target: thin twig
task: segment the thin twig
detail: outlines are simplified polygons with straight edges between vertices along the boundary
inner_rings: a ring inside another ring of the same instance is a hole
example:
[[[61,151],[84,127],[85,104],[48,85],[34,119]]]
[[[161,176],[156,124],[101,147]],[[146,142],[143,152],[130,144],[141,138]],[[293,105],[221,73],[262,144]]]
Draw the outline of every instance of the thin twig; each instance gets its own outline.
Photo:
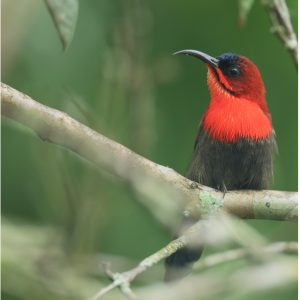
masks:
[[[223,272],[218,272],[203,274],[193,275],[179,281],[167,285],[159,283],[152,284],[142,289],[137,289],[136,293],[139,299],[148,300],[167,300],[198,299],[204,300],[213,299],[229,299],[233,295],[237,298],[244,298],[243,295],[252,295],[249,297],[255,299],[254,295],[257,296],[259,292],[288,287],[297,283],[297,257],[284,256],[273,260],[267,260],[259,264],[255,264],[251,266],[242,267],[224,276]]]
[[[91,300],[97,300],[116,287],[120,287],[124,294],[128,295],[127,291],[124,292],[124,286],[130,291],[130,284],[136,277],[167,257],[184,247],[196,247],[203,244],[208,245],[218,245],[226,243],[230,239],[245,247],[240,249],[230,251],[206,258],[203,266],[208,267],[231,260],[234,260],[247,255],[259,259],[264,259],[266,253],[274,253],[288,251],[288,250],[297,251],[297,243],[276,243],[265,247],[267,241],[257,232],[244,222],[237,221],[234,217],[224,213],[216,212],[209,215],[209,220],[201,220],[184,231],[179,238],[172,241],[167,245],[143,260],[137,266],[130,270],[122,273],[113,273],[106,264],[105,268],[105,272],[113,281],[110,285],[100,290]],[[218,237],[216,231],[222,231]],[[219,229],[224,228],[224,232]]]
[[[128,291],[131,291],[130,286],[130,282],[134,280],[137,276],[167,257],[174,253],[178,250],[184,247],[187,243],[188,238],[188,234],[194,232],[198,228],[199,230],[199,224],[196,224],[190,228],[187,232],[187,234],[183,235],[177,239],[173,240],[169,244],[153,254],[146,258],[142,261],[134,268],[128,271],[121,273],[112,273],[106,266],[106,272],[108,276],[114,281],[109,285],[100,290],[95,296],[93,296],[91,300],[97,300],[99,299],[113,289],[118,286],[120,286],[123,293],[125,292],[128,297]],[[132,292],[130,296],[134,295]]]
[[[263,4],[266,8],[270,16],[271,21],[273,26],[272,31],[277,35],[284,45],[289,51],[292,57],[295,64],[296,68],[298,68],[298,46],[297,37],[293,29],[292,23],[291,23],[289,11],[285,1],[283,0],[262,0]]]
[[[236,260],[250,256],[251,254],[247,248],[240,248],[219,253],[208,256],[200,260],[195,264],[193,268],[197,270],[202,269],[210,268],[218,265]],[[288,252],[298,253],[298,242],[276,242],[259,249],[262,255],[272,254]]]
[[[131,292],[130,284],[136,277],[181,248],[187,245],[187,242],[196,231],[199,232],[199,223],[189,229],[186,234],[185,234],[178,239],[173,241],[163,248],[162,249],[146,258],[134,268],[128,271],[121,273],[114,273],[106,267],[106,273],[113,281],[112,283],[99,291],[91,300],[98,300],[115,288],[119,286],[124,294],[130,299],[136,299],[136,295]],[[253,257],[252,249],[246,248],[240,248],[208,256],[197,263],[194,267],[194,269],[204,269],[213,267],[218,265],[224,263],[240,259],[246,257]],[[278,253],[291,252],[297,253],[298,249],[298,242],[277,242],[255,250],[260,253],[260,256],[264,257],[269,254],[274,254]],[[123,289],[125,285],[127,290]],[[133,294],[130,294],[126,291],[129,291]]]

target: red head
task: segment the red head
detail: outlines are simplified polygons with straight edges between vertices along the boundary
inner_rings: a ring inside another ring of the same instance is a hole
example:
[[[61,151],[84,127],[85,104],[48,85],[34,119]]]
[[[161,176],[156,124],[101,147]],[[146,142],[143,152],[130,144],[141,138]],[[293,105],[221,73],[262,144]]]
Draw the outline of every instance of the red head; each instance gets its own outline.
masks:
[[[272,128],[270,117],[265,99],[265,88],[259,71],[255,64],[245,57],[235,54],[227,53],[215,58],[199,51],[191,50],[184,50],[175,53],[190,55],[200,59],[208,64],[208,84],[211,95],[211,100],[207,111],[204,116],[203,125],[210,135],[216,139],[226,142],[233,142],[240,138],[248,138],[256,140],[265,138],[271,134]]]
[[[212,98],[217,97],[232,97],[232,96],[249,100],[257,103],[266,114],[268,111],[265,99],[265,88],[259,71],[255,64],[245,57],[230,53],[226,53],[218,57],[218,66],[216,67],[209,64],[208,78],[208,82]]]

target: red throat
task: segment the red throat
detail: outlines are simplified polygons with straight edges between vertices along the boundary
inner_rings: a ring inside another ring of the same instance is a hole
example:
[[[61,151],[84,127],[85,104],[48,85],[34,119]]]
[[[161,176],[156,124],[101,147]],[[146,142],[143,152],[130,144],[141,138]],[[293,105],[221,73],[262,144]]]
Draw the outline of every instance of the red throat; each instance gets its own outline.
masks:
[[[272,125],[270,115],[268,111],[264,97],[264,92],[260,95],[253,94],[252,99],[251,100],[251,95],[234,95],[224,88],[225,83],[219,82],[220,78],[209,68],[208,77],[208,83],[211,93],[211,101],[203,119],[203,126],[204,128],[212,138],[222,142],[232,143],[241,138],[245,138],[257,141],[258,140],[268,138],[272,133]],[[230,86],[226,85],[225,88],[230,89]]]

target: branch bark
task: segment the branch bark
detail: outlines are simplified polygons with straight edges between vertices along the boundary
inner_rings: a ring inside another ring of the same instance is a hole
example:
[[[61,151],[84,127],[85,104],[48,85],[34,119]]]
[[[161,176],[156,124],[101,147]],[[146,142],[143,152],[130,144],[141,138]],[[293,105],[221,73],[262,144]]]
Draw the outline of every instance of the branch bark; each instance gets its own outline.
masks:
[[[124,146],[94,131],[88,127],[80,123],[61,111],[48,107],[37,102],[26,95],[2,83],[1,88],[1,99],[2,115],[20,123],[31,129],[43,140],[63,147],[76,153],[101,169],[103,169],[116,176],[126,183],[142,196],[138,198],[150,211],[158,221],[164,225],[173,227],[181,218],[182,211],[187,215],[198,217],[208,214],[213,210],[222,209],[241,218],[252,219],[262,219],[296,221],[298,217],[298,205],[297,192],[271,191],[234,191],[224,194],[205,186],[192,182],[171,169],[155,163],[135,153]]]

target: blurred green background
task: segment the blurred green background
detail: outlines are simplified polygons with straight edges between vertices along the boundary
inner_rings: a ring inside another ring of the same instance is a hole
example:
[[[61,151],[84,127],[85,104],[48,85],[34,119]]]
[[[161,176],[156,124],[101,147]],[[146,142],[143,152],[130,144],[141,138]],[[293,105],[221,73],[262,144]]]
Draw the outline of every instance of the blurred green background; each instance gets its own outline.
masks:
[[[215,56],[228,51],[243,54],[255,62],[261,71],[266,86],[268,103],[276,132],[279,152],[275,160],[273,189],[297,191],[297,73],[288,52],[270,30],[269,18],[259,1],[256,1],[243,28],[238,28],[238,3],[234,0],[141,1],[135,0],[80,1],[78,21],[73,41],[64,53],[57,33],[46,7],[41,1],[33,0],[28,1],[4,0],[2,4],[2,81],[23,92],[42,103],[66,112],[76,119],[154,161],[184,173],[191,155],[198,124],[209,98],[206,82],[206,69],[202,63],[190,58],[171,56],[174,51],[188,48],[201,50]],[[53,247],[61,247],[68,258],[61,258],[64,265],[71,256],[105,253],[128,258],[134,262],[140,260],[163,246],[170,240],[170,236],[135,199],[136,195],[114,177],[100,173],[82,159],[56,146],[42,142],[32,132],[4,118],[2,124],[2,245],[4,254],[2,260],[2,299],[42,299],[39,293],[43,290],[43,299],[76,299],[76,292],[56,295],[46,281],[38,277],[29,262],[37,260]],[[297,240],[297,225],[284,222],[247,221],[270,240]],[[297,299],[297,287],[293,286],[280,291],[255,294],[255,299]],[[297,1],[288,1],[293,23],[297,29]],[[232,295],[227,299],[253,299],[253,295],[247,296]],[[162,280],[162,268],[157,271],[156,280]],[[54,275],[45,261],[45,273]],[[204,256],[210,253],[211,249],[205,249]]]

